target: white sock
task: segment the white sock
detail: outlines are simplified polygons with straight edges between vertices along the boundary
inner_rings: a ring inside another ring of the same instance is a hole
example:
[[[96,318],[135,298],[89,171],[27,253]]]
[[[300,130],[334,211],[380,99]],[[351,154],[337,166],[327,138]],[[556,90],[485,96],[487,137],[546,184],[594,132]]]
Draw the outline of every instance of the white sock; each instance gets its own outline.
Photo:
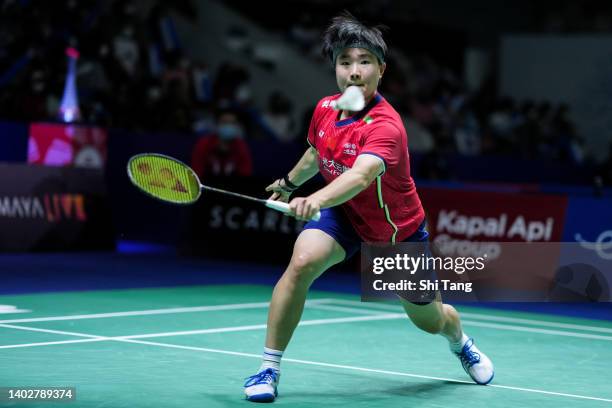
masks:
[[[449,341],[449,344],[452,351],[456,353],[460,352],[465,344],[469,339],[467,335],[466,334],[462,332],[462,334],[461,339],[457,342],[455,342]]]
[[[276,350],[264,347],[263,357],[261,366],[259,371],[262,371],[268,368],[271,368],[277,371],[280,371],[280,363],[283,355],[283,351]]]

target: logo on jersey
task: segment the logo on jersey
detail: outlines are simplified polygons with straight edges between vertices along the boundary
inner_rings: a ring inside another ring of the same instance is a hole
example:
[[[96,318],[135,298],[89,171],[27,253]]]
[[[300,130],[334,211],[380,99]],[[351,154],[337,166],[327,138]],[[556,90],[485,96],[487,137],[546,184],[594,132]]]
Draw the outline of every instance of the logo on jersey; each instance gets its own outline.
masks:
[[[357,154],[356,148],[357,146],[355,144],[347,143],[343,146],[343,152],[344,154],[356,156]]]
[[[339,176],[346,171],[350,169],[350,167],[345,166],[341,164],[336,161],[325,158],[321,158],[321,162],[323,170],[324,170],[328,173],[335,176]]]
[[[318,135],[321,139],[324,135],[326,133],[322,130],[320,130],[318,134]]]
[[[324,100],[322,103],[322,107],[324,108],[328,108],[330,105],[330,101],[328,100]]]

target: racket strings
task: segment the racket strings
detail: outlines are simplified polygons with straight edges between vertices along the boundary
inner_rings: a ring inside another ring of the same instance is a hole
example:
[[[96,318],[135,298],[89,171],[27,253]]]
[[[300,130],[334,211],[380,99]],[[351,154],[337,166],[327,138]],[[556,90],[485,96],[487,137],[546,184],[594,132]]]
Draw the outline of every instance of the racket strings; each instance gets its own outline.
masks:
[[[154,155],[145,155],[136,158],[130,162],[130,174],[133,182],[144,191],[153,196],[159,199],[176,203],[190,203],[194,201],[198,198],[200,191],[200,184],[190,168],[179,162],[167,158]]]

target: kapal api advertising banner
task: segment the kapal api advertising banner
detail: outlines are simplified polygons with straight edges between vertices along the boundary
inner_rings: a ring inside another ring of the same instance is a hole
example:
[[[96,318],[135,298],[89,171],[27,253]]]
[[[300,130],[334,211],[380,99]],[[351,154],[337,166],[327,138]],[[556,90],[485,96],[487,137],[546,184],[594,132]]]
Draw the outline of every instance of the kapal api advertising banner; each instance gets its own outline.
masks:
[[[449,289],[444,295],[449,299],[483,301],[610,301],[612,284],[612,212],[612,200],[589,198],[569,198],[565,196],[484,192],[446,189],[423,188],[419,190],[427,216],[430,239],[430,249],[386,247],[371,247],[366,249],[377,256],[362,256],[362,280],[364,300],[377,298],[381,294],[390,294],[385,288],[393,287],[393,295],[412,296],[409,300],[418,300],[425,292],[418,290],[420,284],[435,291]],[[432,276],[423,276],[423,264],[435,271]]]
[[[546,195],[536,195],[452,190],[442,189],[424,188],[418,190],[427,215],[428,227],[432,242],[440,247],[459,246],[469,247],[471,243],[484,242],[561,242],[568,198],[562,196]]]

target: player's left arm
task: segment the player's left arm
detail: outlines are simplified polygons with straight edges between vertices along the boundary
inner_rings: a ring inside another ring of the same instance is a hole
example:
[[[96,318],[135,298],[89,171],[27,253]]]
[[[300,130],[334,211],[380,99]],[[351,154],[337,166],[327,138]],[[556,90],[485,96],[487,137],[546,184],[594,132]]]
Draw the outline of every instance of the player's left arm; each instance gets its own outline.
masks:
[[[352,167],[323,188],[319,190],[307,197],[299,197],[292,200],[289,204],[297,219],[309,219],[317,212],[321,209],[336,206],[346,202],[367,188],[385,169],[385,165],[382,159],[372,154],[362,154],[357,157]]]

